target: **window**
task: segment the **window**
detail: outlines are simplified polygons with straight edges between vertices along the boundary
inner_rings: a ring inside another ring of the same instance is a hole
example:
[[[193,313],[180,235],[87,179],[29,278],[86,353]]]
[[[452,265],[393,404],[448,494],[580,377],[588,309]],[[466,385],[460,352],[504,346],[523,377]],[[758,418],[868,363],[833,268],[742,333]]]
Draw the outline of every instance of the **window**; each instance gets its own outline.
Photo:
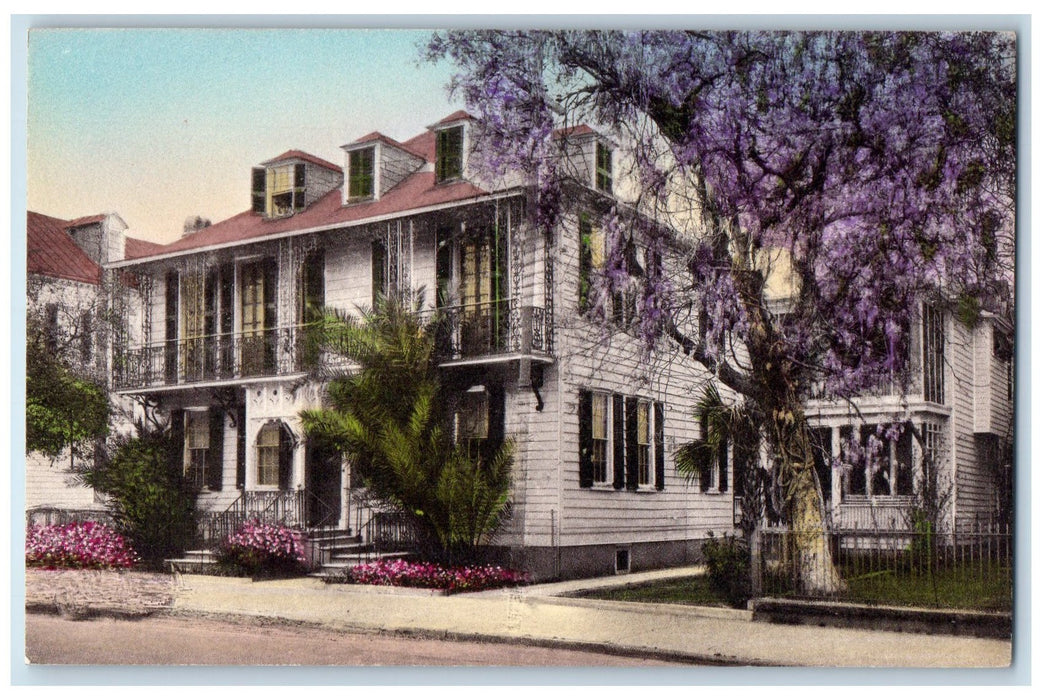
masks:
[[[608,474],[609,434],[608,428],[610,407],[608,394],[592,394],[592,409],[591,428],[593,479],[594,484],[608,484]]]
[[[456,414],[456,443],[467,445],[469,453],[473,455],[479,454],[484,443],[489,438],[489,396],[484,386],[473,387],[462,395]]]
[[[165,338],[164,361],[164,375],[167,383],[177,383],[178,332],[179,280],[179,274],[175,271],[169,271],[165,278]]]
[[[207,411],[185,411],[185,460],[184,471],[186,479],[191,487],[202,490],[207,484],[208,451],[210,447],[210,429]]]
[[[603,270],[606,260],[606,238],[602,229],[594,226],[591,215],[584,213],[579,216],[579,311],[588,311],[592,303],[594,272]]]
[[[612,150],[598,141],[596,149],[595,185],[598,190],[611,193],[612,188]]]
[[[463,169],[463,125],[438,131],[436,137],[435,170],[436,182],[441,182],[462,177]]]
[[[275,260],[270,258],[243,264],[240,269],[241,353],[241,371],[245,376],[273,372],[275,368],[276,287],[277,271]]]
[[[349,152],[348,183],[348,196],[350,200],[357,200],[374,198],[375,173],[374,169],[375,157],[375,146]]]
[[[729,452],[729,441],[724,437],[720,438],[718,446],[715,451],[708,449],[709,428],[707,419],[704,415],[700,420],[703,447],[706,451],[705,458],[701,460],[699,472],[699,486],[702,493],[714,491],[722,493],[727,492],[729,483],[728,474]]]
[[[652,467],[652,439],[651,424],[652,418],[650,402],[641,400],[637,402],[636,423],[637,467],[637,480],[638,486],[649,486],[653,484]]]
[[[860,448],[857,455],[847,455],[853,430],[849,426],[841,429],[843,460],[850,466],[843,483],[843,500],[853,498],[907,496],[912,495],[912,437],[910,429],[903,430],[899,439],[895,442],[879,432],[876,425],[865,425],[860,428]]]
[[[661,403],[635,397],[582,390],[579,397],[580,486],[586,487],[611,485],[618,490],[625,488],[632,491],[652,487],[662,491],[664,483],[664,454],[663,407]]]
[[[278,425],[274,423],[268,423],[260,430],[257,440],[257,455],[258,473],[257,482],[259,486],[278,486],[279,482],[281,442],[281,432]]]
[[[286,216],[304,209],[306,204],[306,168],[304,164],[298,163],[262,168],[254,168],[252,172],[251,201],[251,210],[272,217]]]
[[[944,389],[944,340],[943,313],[930,305],[923,305],[922,329],[923,335],[923,382],[924,400],[943,404],[945,400]]]

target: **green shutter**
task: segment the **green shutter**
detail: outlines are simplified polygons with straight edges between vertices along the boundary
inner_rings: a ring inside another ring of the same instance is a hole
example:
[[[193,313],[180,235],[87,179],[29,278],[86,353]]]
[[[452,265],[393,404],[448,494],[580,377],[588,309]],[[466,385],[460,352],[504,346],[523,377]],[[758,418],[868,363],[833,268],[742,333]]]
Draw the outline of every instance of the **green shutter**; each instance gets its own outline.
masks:
[[[592,223],[588,214],[584,213],[579,216],[579,306],[581,313],[589,309],[592,278]]]

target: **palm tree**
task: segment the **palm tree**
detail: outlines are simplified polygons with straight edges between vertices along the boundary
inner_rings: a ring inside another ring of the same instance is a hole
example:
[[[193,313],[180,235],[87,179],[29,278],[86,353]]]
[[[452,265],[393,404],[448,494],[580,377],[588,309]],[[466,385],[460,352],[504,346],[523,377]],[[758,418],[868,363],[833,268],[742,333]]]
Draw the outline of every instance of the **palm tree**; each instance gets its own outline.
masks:
[[[394,296],[379,300],[375,309],[361,311],[361,318],[327,309],[321,324],[325,347],[356,362],[358,369],[335,378],[328,386],[329,407],[301,412],[304,429],[308,437],[325,439],[346,455],[372,496],[411,517],[443,553],[456,556],[486,542],[507,513],[513,449],[510,439],[486,456],[471,453],[466,444],[455,444],[452,428],[453,402],[441,383],[435,357],[434,322],[425,322],[419,312],[422,304],[422,292],[411,299]]]

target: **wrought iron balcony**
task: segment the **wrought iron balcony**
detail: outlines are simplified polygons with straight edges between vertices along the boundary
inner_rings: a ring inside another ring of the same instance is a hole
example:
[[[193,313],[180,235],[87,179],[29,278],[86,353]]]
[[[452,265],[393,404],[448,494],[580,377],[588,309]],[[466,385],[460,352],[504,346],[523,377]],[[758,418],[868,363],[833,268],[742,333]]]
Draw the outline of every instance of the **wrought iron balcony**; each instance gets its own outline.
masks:
[[[343,364],[341,357],[336,363],[322,350],[319,336],[314,326],[290,326],[248,332],[230,333],[159,342],[128,349],[114,357],[113,380],[116,390],[137,389],[257,377],[278,376],[311,371],[320,367]]]
[[[543,308],[515,305],[506,300],[441,308],[431,315],[436,341],[436,351],[441,360],[473,359],[508,354],[535,355],[550,355],[551,349],[552,328]]]

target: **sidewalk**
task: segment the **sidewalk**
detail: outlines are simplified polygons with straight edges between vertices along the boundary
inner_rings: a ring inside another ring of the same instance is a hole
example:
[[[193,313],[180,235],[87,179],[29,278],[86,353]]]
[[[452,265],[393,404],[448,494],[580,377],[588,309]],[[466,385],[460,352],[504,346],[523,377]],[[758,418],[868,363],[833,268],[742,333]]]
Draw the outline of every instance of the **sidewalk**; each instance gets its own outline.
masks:
[[[697,566],[682,569],[447,596],[420,590],[370,586],[332,585],[308,578],[255,582],[245,579],[192,575],[180,576],[172,608],[181,612],[255,616],[304,622],[346,631],[374,631],[433,635],[469,639],[496,639],[585,648],[624,654],[711,664],[854,667],[982,668],[1007,666],[1011,660],[1010,641],[753,622],[748,611],[675,605],[655,605],[558,597],[574,590],[623,585],[648,580],[701,573]]]

